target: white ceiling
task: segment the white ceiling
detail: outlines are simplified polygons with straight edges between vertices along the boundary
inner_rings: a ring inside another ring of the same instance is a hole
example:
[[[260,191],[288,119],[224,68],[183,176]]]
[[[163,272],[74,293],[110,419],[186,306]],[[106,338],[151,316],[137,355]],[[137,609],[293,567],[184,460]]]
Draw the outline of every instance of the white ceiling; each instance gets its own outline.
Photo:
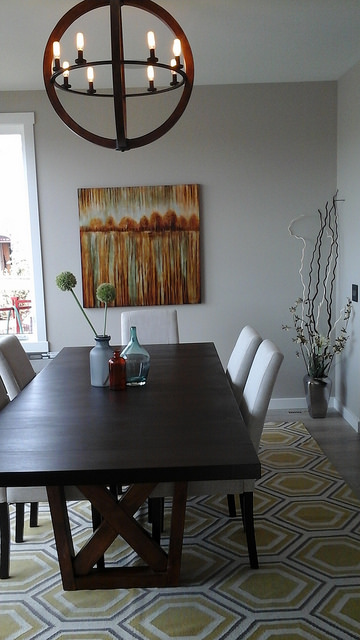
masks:
[[[172,14],[184,30],[192,47],[195,65],[195,84],[214,84],[336,80],[360,60],[360,0],[156,0],[160,5]],[[42,60],[44,48],[51,31],[63,14],[76,4],[78,0],[0,0],[0,90],[43,89],[42,72]],[[99,26],[91,35],[98,44],[108,40],[108,33]]]

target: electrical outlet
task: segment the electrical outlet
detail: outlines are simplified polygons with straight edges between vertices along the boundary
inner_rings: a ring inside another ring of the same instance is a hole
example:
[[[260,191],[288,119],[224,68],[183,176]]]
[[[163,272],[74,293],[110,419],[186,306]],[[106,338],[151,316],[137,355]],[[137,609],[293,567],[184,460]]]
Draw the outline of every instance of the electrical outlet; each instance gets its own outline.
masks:
[[[352,284],[352,301],[354,302],[358,302],[358,285],[354,284]]]

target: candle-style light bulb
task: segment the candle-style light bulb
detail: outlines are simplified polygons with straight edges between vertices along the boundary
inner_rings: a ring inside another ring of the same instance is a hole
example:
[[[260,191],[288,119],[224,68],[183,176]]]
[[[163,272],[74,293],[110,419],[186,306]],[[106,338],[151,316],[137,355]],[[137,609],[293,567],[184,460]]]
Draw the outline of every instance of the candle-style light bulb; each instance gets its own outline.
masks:
[[[83,51],[84,49],[84,38],[83,33],[79,32],[78,32],[76,36],[76,46],[78,51]]]
[[[60,42],[58,41],[54,41],[53,46],[53,52],[54,58],[60,59]]]
[[[76,36],[76,45],[78,57],[75,60],[76,64],[79,64],[86,63],[86,58],[85,60],[83,56],[84,44],[84,37],[83,33],[79,32],[78,32]]]
[[[155,49],[155,36],[153,31],[149,31],[147,34],[148,46],[150,50],[153,49]]]
[[[64,71],[63,70],[63,75],[64,81],[63,86],[66,90],[67,89],[71,88],[71,85],[69,83],[69,66],[70,66],[68,61],[64,61],[62,66]]]
[[[54,41],[53,44],[53,51],[54,63],[53,70],[55,71],[60,70],[60,44],[58,41]]]
[[[88,67],[87,70],[87,77],[89,85],[89,87],[87,91],[88,94],[92,94],[96,93],[96,91],[93,86],[94,76],[94,72],[93,67]]]
[[[175,58],[172,58],[170,64],[172,68],[171,71],[172,80],[171,78],[170,86],[174,86],[178,84],[177,75],[175,68],[177,67]]]
[[[178,66],[180,63],[181,47],[181,43],[179,39],[180,38],[175,38],[173,48],[173,53],[175,57],[176,63]]]
[[[154,76],[155,78],[154,70],[153,66],[149,65],[148,67],[147,65],[147,78],[148,76],[149,84],[148,91],[154,92],[156,90],[154,86]]]
[[[147,39],[148,45],[150,52],[150,56],[146,59],[150,62],[154,62],[153,63],[158,61],[158,59],[155,55],[155,45],[156,47],[155,40],[155,36],[153,31],[149,31],[147,34]]]

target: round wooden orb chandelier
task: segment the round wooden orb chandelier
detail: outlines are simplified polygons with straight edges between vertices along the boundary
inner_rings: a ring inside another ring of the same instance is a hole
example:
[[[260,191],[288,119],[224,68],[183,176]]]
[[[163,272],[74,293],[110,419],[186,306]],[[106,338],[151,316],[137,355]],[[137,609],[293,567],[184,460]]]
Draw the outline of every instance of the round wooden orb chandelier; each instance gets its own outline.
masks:
[[[92,143],[111,149],[124,151],[150,144],[168,132],[176,123],[184,112],[190,98],[194,77],[194,63],[190,45],[182,29],[175,19],[165,10],[150,0],[83,0],[64,15],[53,29],[45,48],[43,63],[43,74],[46,91],[53,107],[60,118],[73,132]],[[159,62],[155,54],[155,39],[153,31],[148,33],[149,56],[144,60],[125,59],[124,51],[122,9],[125,5],[150,13],[164,23],[172,32],[174,36],[173,58],[168,64]],[[110,14],[111,60],[87,61],[84,57],[84,43],[83,34],[77,33],[77,57],[73,65],[60,59],[60,42],[63,35],[78,18],[91,11],[109,5]],[[90,99],[98,97],[111,97],[113,101],[116,138],[104,137],[88,130],[76,121],[66,110],[59,98],[58,92],[87,95]],[[127,100],[148,95],[152,107],[156,109],[156,96],[162,93],[182,89],[179,100],[174,110],[161,125],[143,135],[131,138],[127,138]],[[148,86],[145,90],[127,92],[125,81],[125,68],[147,67]],[[94,68],[107,65],[112,67],[112,93],[104,93],[94,88]],[[71,88],[71,75],[79,69],[87,69],[88,88],[82,90]],[[154,80],[156,67],[168,70],[171,81],[166,87],[155,87]]]

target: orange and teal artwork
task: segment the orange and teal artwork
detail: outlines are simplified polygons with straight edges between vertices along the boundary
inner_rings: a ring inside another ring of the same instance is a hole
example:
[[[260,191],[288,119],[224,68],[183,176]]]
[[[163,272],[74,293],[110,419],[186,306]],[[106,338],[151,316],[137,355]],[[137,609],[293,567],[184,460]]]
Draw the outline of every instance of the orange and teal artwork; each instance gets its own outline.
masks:
[[[114,284],[116,291],[114,306],[146,306],[200,303],[200,238],[198,185],[185,185],[83,188],[78,189],[83,299],[84,307],[89,308],[100,306],[96,298],[96,288],[105,281]]]

